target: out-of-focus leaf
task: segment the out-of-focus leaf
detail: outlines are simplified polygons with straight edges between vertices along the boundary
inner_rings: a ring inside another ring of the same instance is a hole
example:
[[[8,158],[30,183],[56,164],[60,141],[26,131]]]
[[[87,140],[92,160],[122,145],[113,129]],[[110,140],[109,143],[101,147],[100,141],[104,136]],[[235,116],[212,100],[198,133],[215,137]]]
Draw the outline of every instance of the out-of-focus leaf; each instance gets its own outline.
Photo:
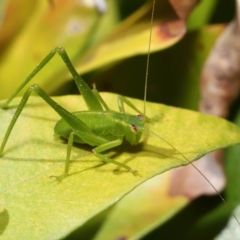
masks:
[[[225,240],[236,239],[240,239],[240,228],[236,221],[237,220],[233,217],[231,217],[227,226],[216,238],[213,239],[218,240]],[[238,206],[235,210],[234,212],[236,217],[239,219],[240,219],[240,206]]]
[[[206,179],[201,176],[198,171],[191,166],[187,166],[179,168],[173,170],[173,176],[171,180],[171,188],[170,192],[174,195],[184,195],[190,199],[194,199],[200,196],[205,195],[216,195],[216,188],[220,192],[223,190],[226,184],[226,179],[224,171],[224,168],[219,160],[219,156],[215,151],[204,156],[195,163],[195,167],[201,171],[205,175]],[[210,182],[214,187],[214,188],[208,183]],[[194,179],[194,181],[191,180]],[[205,180],[208,179],[208,181]]]
[[[138,170],[138,175],[134,176],[112,164],[103,164],[95,157],[87,146],[81,146],[73,149],[71,156],[72,162],[69,175],[61,183],[48,176],[58,176],[63,173],[64,161],[66,154],[66,145],[58,141],[53,141],[53,128],[58,117],[56,113],[38,97],[31,97],[27,105],[24,109],[13,131],[0,162],[0,178],[1,188],[0,201],[2,208],[10,216],[9,220],[4,218],[0,221],[7,223],[0,227],[3,232],[2,239],[16,238],[26,239],[45,238],[57,239],[61,238],[90,219],[97,214],[113,204],[141,183],[154,176],[173,167],[184,165],[189,163],[173,148],[157,137],[145,134],[141,143],[134,147],[125,144],[107,153],[117,161],[126,163],[134,169]],[[191,161],[200,157],[210,151],[240,142],[240,129],[225,120],[159,104],[147,103],[149,118],[158,115],[159,119],[155,124],[146,124],[149,129],[168,141],[186,156]],[[70,111],[84,110],[86,106],[78,95],[56,98],[58,103]],[[2,138],[16,109],[0,110],[0,140]],[[117,110],[116,95],[112,94],[101,94],[112,110]],[[130,99],[138,109],[144,105],[142,101]],[[20,99],[16,98],[11,105],[17,105]],[[22,219],[32,219],[26,222]],[[133,113],[128,107],[126,110]]]
[[[190,32],[177,44],[165,50],[151,55],[150,60],[149,75],[147,98],[149,100],[196,110],[198,109],[199,95],[199,76],[205,60],[214,43],[224,28],[224,25],[214,25],[203,27],[202,29]],[[102,71],[94,75],[94,79],[91,75],[91,80],[96,82],[99,89],[106,89],[109,91],[119,93],[128,96],[139,98],[143,98],[143,92],[145,80],[146,66],[146,56],[138,56],[116,65],[104,72]]]
[[[226,172],[227,178],[227,183],[225,191],[225,197],[227,202],[227,206],[222,204],[210,212],[206,213],[205,215],[198,219],[198,220],[191,230],[192,237],[197,236],[201,239],[208,237],[212,239],[225,227],[232,210],[240,204],[239,178],[240,170],[239,153],[240,155],[240,145],[229,147],[226,151],[224,162],[224,168]],[[240,112],[238,111],[237,117],[233,121],[238,125],[240,125]],[[237,219],[233,219],[235,228],[239,228],[239,226],[236,220]],[[211,231],[205,231],[210,228],[208,227],[211,226]],[[240,220],[240,219],[237,213],[236,217]]]
[[[97,68],[124,58],[133,56],[139,54],[144,54],[148,52],[151,13],[152,9],[152,2],[148,2],[144,6],[137,11],[122,23],[118,27],[114,32],[95,49],[94,49],[76,64],[79,73],[84,73],[90,70]],[[177,16],[167,1],[163,1],[157,5],[154,17],[153,29],[152,29],[151,52],[158,51],[170,47],[181,39],[184,35],[186,30],[184,22],[180,19]]]
[[[184,20],[186,20],[188,16],[191,12],[198,4],[199,0],[193,0],[189,1],[181,0],[169,0],[169,1],[179,17]]]
[[[27,23],[17,37],[12,40],[12,44],[2,57],[0,64],[0,78],[1,90],[0,94],[1,98],[5,98],[10,95],[23,80],[39,63],[47,54],[51,50],[57,46],[64,46],[72,59],[82,52],[90,42],[89,39],[97,26],[99,15],[94,7],[90,7],[84,4],[83,0],[78,2],[71,0],[60,0],[54,2],[54,5],[49,5],[48,1],[36,1],[34,10],[29,18]],[[50,67],[43,70],[39,76],[36,76],[35,80],[50,91],[56,89],[63,83],[63,79],[57,78],[58,74],[64,68],[64,64],[58,59],[54,59],[50,65]]]
[[[148,52],[150,21],[152,4],[148,2],[121,24],[104,40],[100,41],[109,31],[113,26],[108,23],[117,18],[117,13],[113,1],[109,6],[114,9],[114,14],[111,13],[109,18],[100,20],[101,19],[94,9],[76,6],[75,1],[59,0],[53,8],[41,1],[36,7],[37,11],[33,13],[32,17],[22,33],[14,41],[12,46],[2,58],[0,69],[0,82],[1,86],[0,93],[1,98],[5,98],[9,96],[20,82],[25,78],[52,48],[59,45],[64,46],[75,64],[79,73],[84,73],[128,57],[139,54],[144,54]],[[181,39],[185,32],[185,24],[176,15],[167,0],[158,4],[154,20],[154,24],[152,38],[151,51],[156,51],[167,48]],[[67,72],[63,63],[56,56],[35,78],[35,82],[40,84],[48,93],[52,93],[66,82],[66,79],[72,78]],[[107,21],[109,30],[99,31],[98,28],[104,29]],[[24,67],[18,63],[24,61]],[[9,79],[15,82],[9,84]],[[16,70],[11,71],[14,65]],[[96,47],[92,48],[93,44]]]
[[[29,17],[34,9],[35,5],[36,7],[36,2],[34,1],[25,0],[21,1],[15,0],[4,0],[0,1],[0,37],[1,35],[0,42],[0,53],[4,52],[15,36],[20,32],[22,28],[28,20]]]
[[[203,67],[201,74],[200,84],[201,88],[200,87],[201,96],[199,104],[199,108],[201,112],[225,118],[228,117],[231,105],[235,99],[239,96],[240,88],[240,74],[239,70],[240,64],[240,44],[238,40],[240,36],[240,29],[238,26],[239,24],[236,19],[226,27],[224,32],[219,37],[211,51]]]
[[[169,186],[171,175],[171,171],[168,171],[149,180],[139,186],[133,191],[126,196],[116,205],[114,207],[101,227],[94,239],[94,240],[126,238],[127,239],[139,239],[158,226],[162,224],[177,213],[181,209],[188,203],[188,199],[182,196],[171,196],[169,193]]]
[[[194,8],[190,15],[188,19],[187,24],[189,30],[196,30],[207,25],[205,24],[208,24],[210,19],[212,16],[214,9],[215,11],[216,4],[219,2],[216,0],[213,0],[209,1],[199,1],[198,5]]]
[[[107,10],[101,16],[98,21],[98,26],[99,27],[95,28],[94,34],[92,34],[91,39],[88,39],[89,42],[91,42],[91,45],[88,45],[92,47],[99,44],[99,42],[100,42],[109,35],[116,25],[120,20],[119,11],[118,6],[116,1],[108,1],[107,4]],[[77,58],[81,58],[82,57],[79,53]]]

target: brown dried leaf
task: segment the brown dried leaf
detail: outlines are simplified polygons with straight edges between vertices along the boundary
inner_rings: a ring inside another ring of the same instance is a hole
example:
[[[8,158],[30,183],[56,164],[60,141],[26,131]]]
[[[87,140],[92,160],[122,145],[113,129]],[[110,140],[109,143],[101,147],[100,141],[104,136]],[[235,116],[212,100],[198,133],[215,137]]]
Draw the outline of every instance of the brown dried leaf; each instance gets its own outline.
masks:
[[[201,112],[210,114],[215,115],[221,117],[226,117],[228,116],[230,104],[235,100],[239,93],[240,85],[240,42],[239,40],[240,36],[240,32],[236,19],[228,25],[217,41],[208,58],[206,62],[202,71],[201,80],[201,87],[200,89],[201,93],[201,97],[200,104],[199,108]]]
[[[200,81],[201,81],[200,85],[201,97],[199,105],[199,109],[201,112],[225,118],[228,116],[231,103],[238,97],[240,86],[240,44],[239,40],[240,34],[239,25],[239,5],[238,7],[236,17],[225,29],[217,41],[208,58],[203,68]],[[226,181],[223,171],[222,160],[222,150],[219,150],[206,156],[198,161],[198,164],[205,166],[204,175],[207,170],[207,176],[214,186],[217,186],[218,191],[222,190]],[[191,197],[195,197],[201,194],[211,194],[214,193],[208,190],[209,186],[199,181],[197,185],[192,185],[192,180],[185,179],[186,182],[171,191],[175,194],[186,194]],[[190,171],[188,177],[189,179],[198,177],[188,168],[174,172],[173,181],[174,182],[176,178]],[[205,165],[206,159],[208,159],[208,165]],[[215,165],[216,169],[211,168]],[[238,5],[240,1],[236,1]]]
[[[221,156],[215,156],[222,153],[222,150],[219,151],[216,151],[206,155],[196,162],[194,164],[198,170],[196,170],[193,166],[189,165],[184,167],[177,168],[172,170],[172,176],[170,188],[170,194],[174,196],[179,195],[183,195],[192,200],[196,198],[201,195],[216,195],[215,187],[219,193],[225,186],[226,180],[222,165],[219,161],[221,158]],[[203,173],[205,177],[199,174],[198,169],[202,173]],[[210,181],[214,188],[210,185],[208,181]],[[207,180],[205,178],[206,176]]]
[[[189,15],[193,9],[199,2],[199,0],[169,0],[170,3],[176,12],[179,17],[184,20],[186,20]]]

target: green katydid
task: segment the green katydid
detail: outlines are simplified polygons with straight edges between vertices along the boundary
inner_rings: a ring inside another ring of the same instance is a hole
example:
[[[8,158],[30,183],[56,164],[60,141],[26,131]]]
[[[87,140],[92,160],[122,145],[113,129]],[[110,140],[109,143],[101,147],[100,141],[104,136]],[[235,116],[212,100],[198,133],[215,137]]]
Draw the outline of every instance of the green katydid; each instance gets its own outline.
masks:
[[[53,131],[58,135],[68,140],[67,152],[64,175],[68,175],[71,150],[74,142],[78,143],[87,144],[94,147],[91,151],[102,161],[108,163],[112,163],[126,169],[135,175],[138,170],[133,170],[127,165],[116,161],[105,156],[102,152],[121,145],[124,138],[133,145],[136,145],[140,141],[142,133],[145,130],[152,132],[144,127],[146,120],[149,120],[144,113],[137,109],[128,99],[123,96],[119,96],[117,101],[119,108],[119,112],[111,111],[100,95],[95,87],[91,90],[89,87],[79,75],[73,66],[64,48],[60,47],[57,47],[51,51],[29,75],[22,83],[13,94],[1,107],[6,108],[12,100],[41,69],[58,53],[66,65],[74,80],[88,107],[88,111],[80,111],[75,113],[71,113],[54,102],[38,85],[34,84],[27,89],[10,123],[0,148],[0,156],[2,155],[6,144],[13,128],[31,93],[35,92],[42,98],[59,114],[62,119],[57,122]],[[128,105],[138,113],[138,115],[131,115],[126,113],[124,109],[124,104]],[[169,143],[167,143],[177,151],[185,158],[182,154]]]
[[[132,144],[136,144],[140,141],[143,131],[147,131],[151,134],[161,139],[167,143],[173,148],[189,163],[188,159],[172,145],[158,135],[145,128],[145,123],[149,120],[145,115],[145,105],[143,112],[136,108],[128,99],[123,96],[119,96],[117,100],[119,109],[119,112],[110,110],[95,87],[91,90],[89,87],[79,75],[73,66],[64,48],[60,47],[57,47],[50,52],[30,74],[17,89],[13,94],[1,107],[6,108],[12,100],[39,71],[54,57],[56,53],[59,54],[70,72],[74,80],[88,107],[88,111],[82,111],[71,113],[60,106],[47,95],[38,85],[34,84],[27,89],[10,123],[0,148],[0,156],[2,155],[7,142],[14,126],[32,92],[36,93],[44,100],[60,115],[61,119],[56,124],[54,130],[55,133],[68,140],[66,159],[64,173],[63,177],[67,176],[69,172],[69,167],[72,147],[74,142],[87,144],[93,147],[92,151],[101,161],[114,164],[124,168],[134,174],[136,174],[137,170],[133,169],[127,165],[116,161],[115,160],[104,155],[102,152],[121,145],[124,138]],[[136,115],[127,114],[124,109],[124,103],[137,112]],[[203,174],[197,169],[198,172],[206,179],[223,201],[224,200],[215,188]],[[150,38],[149,45],[151,40]]]
[[[88,86],[78,74],[74,68],[65,50],[61,47],[57,47],[50,52],[43,60],[26,79],[16,91],[2,106],[2,108],[6,108],[10,102],[18,93],[51,59],[57,52],[60,55],[70,72],[89,109],[88,111],[82,111],[72,114],[60,106],[54,101],[36,84],[29,87],[23,97],[8,128],[0,149],[0,156],[2,154],[11,132],[15,124],[31,93],[31,92],[35,92],[49,104],[62,118],[55,126],[54,132],[64,138],[68,139],[67,155],[64,174],[68,174],[70,155],[73,143],[74,142],[87,144],[95,147],[92,151],[102,161],[115,164],[128,170],[133,173],[137,172],[128,166],[122,163],[117,162],[103,155],[102,152],[115,147],[121,145],[124,136],[131,144],[137,144],[140,140],[143,129],[144,128],[145,118],[141,112],[128,100],[124,96],[119,96],[118,103],[120,112],[111,111],[96,89],[91,90]],[[141,115],[137,115],[135,116],[125,113],[124,108],[124,103],[128,105]],[[103,130],[108,129],[108,131]]]
[[[74,80],[88,107],[88,111],[80,111],[72,114],[60,106],[47,95],[41,87],[35,84],[29,87],[26,91],[14,115],[5,135],[2,143],[0,147],[0,156],[2,156],[5,146],[16,122],[28,99],[32,92],[36,93],[42,98],[59,114],[62,119],[57,122],[53,131],[58,135],[68,140],[67,152],[65,165],[64,176],[68,174],[71,151],[74,142],[78,143],[87,144],[94,147],[92,151],[101,161],[108,163],[112,163],[126,169],[135,175],[138,170],[133,170],[127,165],[116,161],[105,156],[102,152],[121,145],[124,137],[125,139],[132,144],[136,145],[140,141],[141,137],[147,117],[131,103],[128,99],[123,96],[119,96],[117,101],[119,108],[119,112],[111,111],[100,95],[95,87],[91,90],[81,77],[78,74],[71,62],[65,49],[61,47],[57,47],[50,52],[28,76],[5,103],[1,106],[3,109],[7,107],[12,100],[41,69],[58,53],[66,65]],[[125,113],[124,104],[128,105],[138,113],[138,115],[132,115]],[[153,17],[152,15],[151,23],[152,25]]]

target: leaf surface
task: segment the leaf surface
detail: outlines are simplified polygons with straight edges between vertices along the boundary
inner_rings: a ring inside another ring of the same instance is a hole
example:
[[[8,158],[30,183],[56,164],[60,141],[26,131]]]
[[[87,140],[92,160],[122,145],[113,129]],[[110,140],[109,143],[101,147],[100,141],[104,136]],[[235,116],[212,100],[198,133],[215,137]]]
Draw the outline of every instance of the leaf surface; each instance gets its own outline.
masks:
[[[117,161],[127,164],[134,169],[138,170],[138,175],[134,175],[112,164],[104,164],[92,154],[90,147],[82,145],[74,147],[71,156],[72,162],[69,176],[60,182],[49,176],[60,176],[63,172],[67,145],[63,141],[53,137],[53,130],[55,123],[59,118],[55,112],[38,97],[31,97],[18,120],[9,139],[0,162],[0,205],[3,213],[0,222],[5,222],[0,227],[3,233],[2,239],[16,238],[27,239],[59,239],[83,224],[97,214],[112,205],[137,186],[148,179],[171,168],[184,165],[188,163],[176,150],[155,136],[144,134],[141,142],[135,146],[125,144],[107,153]],[[158,117],[158,121],[153,124],[148,123],[146,127],[168,141],[187,157],[190,162],[217,148],[229,146],[240,142],[240,129],[233,124],[221,119],[186,110],[153,103],[147,103],[147,113],[149,117]],[[60,105],[72,112],[87,109],[80,96],[66,96],[54,98]],[[0,110],[1,125],[0,130],[0,137],[1,141],[15,111],[15,107],[11,107],[7,110]],[[101,94],[111,109],[118,111],[116,94]],[[135,106],[142,110],[143,101],[131,99]],[[17,98],[10,105],[17,106],[21,99]],[[126,111],[135,114],[132,110],[126,107]]]

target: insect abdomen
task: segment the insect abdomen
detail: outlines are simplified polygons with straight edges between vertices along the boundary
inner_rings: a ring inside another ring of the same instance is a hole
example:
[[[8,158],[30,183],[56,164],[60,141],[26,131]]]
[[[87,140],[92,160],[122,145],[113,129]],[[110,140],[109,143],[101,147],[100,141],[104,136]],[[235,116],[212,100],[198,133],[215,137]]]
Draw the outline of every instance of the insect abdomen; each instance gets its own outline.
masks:
[[[114,115],[115,112],[110,111],[104,112],[80,111],[82,112],[78,112],[72,113],[83,122],[91,129],[93,133],[99,136],[103,137],[108,140],[113,140],[120,137],[120,138],[124,136],[125,134],[125,128],[120,120],[115,118]],[[55,134],[57,134],[66,139],[68,139],[68,138],[70,134],[73,130],[63,118],[56,123],[54,130]],[[83,143],[85,143],[80,137],[76,136],[74,138],[74,142]]]

